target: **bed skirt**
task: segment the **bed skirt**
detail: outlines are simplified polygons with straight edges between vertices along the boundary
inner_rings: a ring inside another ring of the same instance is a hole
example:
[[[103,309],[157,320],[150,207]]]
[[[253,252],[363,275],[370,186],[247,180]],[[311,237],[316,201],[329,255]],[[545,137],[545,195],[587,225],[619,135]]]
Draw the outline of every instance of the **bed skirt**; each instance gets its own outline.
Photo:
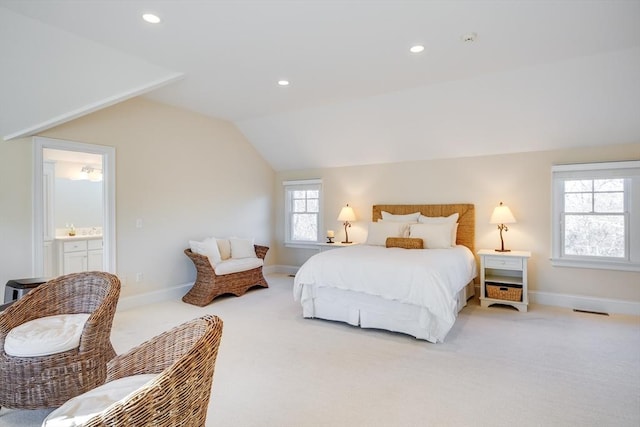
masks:
[[[311,293],[313,297],[307,300],[302,305],[304,318],[317,318],[343,322],[363,328],[374,328],[403,333],[432,342],[442,341],[441,335],[433,330],[438,327],[432,316],[427,309],[416,305],[387,300],[374,296],[351,291],[325,287],[317,287],[313,285],[302,285],[312,287]],[[467,305],[467,301],[476,294],[473,279],[457,295],[456,299],[458,312]]]

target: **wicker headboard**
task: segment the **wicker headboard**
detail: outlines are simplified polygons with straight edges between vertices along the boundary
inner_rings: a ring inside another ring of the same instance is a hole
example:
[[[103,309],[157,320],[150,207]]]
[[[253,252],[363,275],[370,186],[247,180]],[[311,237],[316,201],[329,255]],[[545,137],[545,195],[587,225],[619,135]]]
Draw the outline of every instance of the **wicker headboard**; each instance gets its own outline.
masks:
[[[456,243],[468,247],[475,255],[475,206],[472,204],[438,204],[436,205],[373,205],[372,216],[372,220],[375,221],[382,218],[381,212],[384,211],[394,214],[411,214],[419,211],[422,215],[434,217],[439,216],[448,216],[455,213],[459,213],[457,236]]]

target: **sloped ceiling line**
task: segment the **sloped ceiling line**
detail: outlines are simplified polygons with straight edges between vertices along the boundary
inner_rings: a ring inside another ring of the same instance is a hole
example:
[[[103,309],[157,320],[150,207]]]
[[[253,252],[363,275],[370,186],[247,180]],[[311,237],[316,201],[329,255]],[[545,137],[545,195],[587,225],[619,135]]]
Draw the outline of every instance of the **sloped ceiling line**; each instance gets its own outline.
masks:
[[[184,77],[184,73],[174,73],[165,77],[149,83],[100,100],[80,107],[72,111],[66,112],[58,116],[24,129],[19,130],[3,137],[5,141],[17,138],[31,136],[61,124],[129,99],[146,93],[163,86],[179,80]]]

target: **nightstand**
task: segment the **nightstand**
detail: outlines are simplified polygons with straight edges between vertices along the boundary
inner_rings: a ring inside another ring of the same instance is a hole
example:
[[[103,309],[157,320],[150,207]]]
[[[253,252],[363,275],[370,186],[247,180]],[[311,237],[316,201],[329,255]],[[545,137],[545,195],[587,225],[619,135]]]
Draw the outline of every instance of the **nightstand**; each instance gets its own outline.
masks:
[[[528,306],[528,289],[527,268],[528,260],[532,254],[528,251],[521,251],[499,252],[488,249],[477,251],[481,261],[480,301],[482,307],[488,307],[494,304],[510,305],[525,313]]]
[[[357,245],[357,243],[345,243],[337,242],[331,243],[321,242],[323,243],[318,243],[316,244],[318,248],[319,252],[322,252],[333,249],[340,248]]]

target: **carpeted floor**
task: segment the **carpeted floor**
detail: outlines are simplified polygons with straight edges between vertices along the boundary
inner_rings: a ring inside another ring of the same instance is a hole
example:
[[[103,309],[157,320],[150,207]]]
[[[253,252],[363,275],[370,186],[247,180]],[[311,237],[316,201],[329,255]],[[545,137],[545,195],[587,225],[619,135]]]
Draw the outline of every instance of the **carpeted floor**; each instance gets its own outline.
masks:
[[[288,427],[337,426],[640,426],[640,317],[614,315],[607,317],[536,305],[526,314],[507,307],[480,308],[476,299],[464,308],[444,344],[432,344],[404,335],[375,330],[364,330],[339,323],[301,318],[301,308],[292,299],[292,278],[282,275],[269,275],[270,288],[251,291],[243,297],[222,297],[207,307],[199,308],[175,300],[117,312],[111,340],[119,353],[187,319],[210,313],[223,317],[225,328],[216,369],[207,425],[240,427],[259,426]],[[0,426],[37,426],[49,411],[15,411],[3,409],[0,413]]]

